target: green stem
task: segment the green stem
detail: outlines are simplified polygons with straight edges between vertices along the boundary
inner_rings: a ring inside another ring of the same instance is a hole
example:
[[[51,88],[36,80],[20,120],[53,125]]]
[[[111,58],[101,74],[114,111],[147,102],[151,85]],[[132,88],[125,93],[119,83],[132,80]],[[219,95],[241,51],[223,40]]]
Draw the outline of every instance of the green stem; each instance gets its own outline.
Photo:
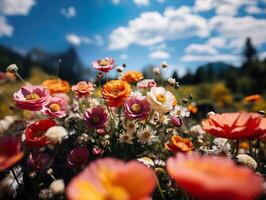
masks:
[[[159,181],[157,177],[156,178],[156,183],[159,190],[160,194],[163,200],[164,199],[165,200],[165,198],[161,187]]]
[[[23,84],[27,84],[24,80],[19,74],[20,73],[15,72],[15,74]]]

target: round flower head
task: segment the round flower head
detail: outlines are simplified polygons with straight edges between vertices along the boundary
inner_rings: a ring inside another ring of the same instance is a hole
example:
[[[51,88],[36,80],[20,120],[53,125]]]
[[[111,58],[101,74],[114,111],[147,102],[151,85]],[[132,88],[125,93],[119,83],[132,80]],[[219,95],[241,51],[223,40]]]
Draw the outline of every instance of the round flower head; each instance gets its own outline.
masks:
[[[105,128],[106,125],[108,121],[108,117],[107,113],[105,109],[101,107],[97,107],[95,108],[91,108],[87,110],[84,114],[84,118],[86,125],[90,128],[100,129]]]
[[[178,185],[189,193],[197,199],[202,200],[255,200],[257,196],[261,193],[263,189],[262,185],[263,181],[263,178],[257,175],[250,169],[246,167],[240,167],[235,165],[233,161],[227,158],[219,157],[211,158],[213,157],[203,157],[197,154],[183,154],[179,153],[173,158],[169,158],[167,162],[167,170],[170,176],[175,180]]]
[[[74,84],[71,88],[73,92],[74,91],[77,97],[79,98],[86,97],[90,95],[91,95],[95,88],[94,87],[93,83],[84,81],[82,81],[78,82],[75,86]]]
[[[24,154],[24,153],[21,149],[21,144],[20,140],[15,137],[11,136],[4,136],[0,137],[0,171],[2,171],[10,167],[20,160],[21,160]]]
[[[136,119],[145,119],[148,115],[151,110],[150,106],[148,102],[145,97],[134,96],[130,96],[125,102],[125,116],[129,119],[131,120]]]
[[[22,86],[18,91],[14,93],[13,98],[15,102],[17,107],[24,110],[37,111],[41,110],[45,104],[49,101],[50,95],[50,91],[45,88],[41,86]]]
[[[67,198],[70,200],[77,200],[81,199],[86,200],[108,200],[112,199],[131,200],[144,200],[148,199],[156,184],[156,180],[154,172],[150,169],[137,161],[131,161],[127,163],[126,162],[111,158],[107,158],[103,159],[99,159],[91,164],[77,176],[72,179],[69,184],[66,191]]]
[[[156,87],[157,85],[157,84],[154,79],[146,79],[139,81],[137,84],[137,88],[142,89],[149,89],[153,87]]]
[[[46,131],[45,135],[49,141],[53,143],[53,144],[61,142],[63,138],[67,136],[68,135],[67,131],[64,127],[60,126],[54,126],[50,128]]]
[[[67,111],[67,103],[64,99],[57,97],[51,97],[50,102],[44,106],[43,110],[42,108],[42,113],[49,116],[53,118],[61,118],[65,116]]]
[[[75,167],[80,167],[85,164],[86,164],[87,160],[88,162],[89,156],[89,150],[88,152],[87,148],[83,147],[75,147],[75,148],[71,150],[67,156],[67,161],[70,166]]]
[[[227,113],[210,115],[208,119],[208,120],[202,122],[203,128],[205,131],[217,137],[219,137],[231,139],[253,139],[261,136],[266,133],[266,118],[265,118],[260,115],[256,113],[251,113],[239,112],[237,113]]]
[[[176,100],[173,94],[162,87],[154,87],[152,88],[151,88],[150,92],[147,93],[147,99],[153,109],[154,109],[160,113],[166,113],[173,109],[173,105],[175,104]]]
[[[42,83],[43,86],[48,88],[49,89],[51,94],[62,93],[68,93],[70,90],[70,86],[68,82],[60,79],[49,79],[51,80],[47,80]]]
[[[104,85],[101,92],[103,97],[107,102],[109,106],[114,107],[119,107],[123,105],[126,98],[130,96],[131,92],[131,88],[130,84],[124,81],[120,80],[111,80]]]
[[[44,119],[36,122],[35,122],[27,127],[25,133],[26,139],[26,143],[29,148],[40,148],[45,146],[50,143],[50,142],[46,136],[45,134],[48,129],[54,126],[56,126],[56,123],[52,120],[48,119]]]
[[[193,148],[193,143],[187,138],[183,138],[179,136],[175,135],[171,137],[171,142],[169,142],[165,143],[165,148],[166,148],[170,151],[174,153],[181,152],[190,152]]]
[[[113,69],[116,65],[115,60],[111,58],[108,57],[98,60],[92,62],[92,67],[102,72],[106,73]]]
[[[132,83],[137,82],[144,78],[142,73],[141,73],[137,71],[129,71],[124,74],[123,75],[121,79],[124,81],[129,82],[127,83]]]

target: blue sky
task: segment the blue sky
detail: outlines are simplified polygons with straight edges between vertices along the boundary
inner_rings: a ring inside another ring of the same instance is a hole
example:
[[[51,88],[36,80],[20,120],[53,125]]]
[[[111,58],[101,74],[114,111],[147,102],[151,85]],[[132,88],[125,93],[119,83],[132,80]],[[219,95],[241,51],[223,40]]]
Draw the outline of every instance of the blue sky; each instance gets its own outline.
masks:
[[[258,50],[260,57],[266,57],[266,0],[135,0],[34,0],[0,0],[0,43],[24,53],[35,47],[41,48],[50,52],[62,52],[72,45],[76,48],[83,62],[87,67],[95,59],[108,56],[114,57],[118,64],[127,63],[129,69],[135,69],[140,70],[149,64],[158,65],[163,61],[167,61],[169,65],[169,73],[176,69],[181,75],[188,69],[195,69],[195,67],[208,62],[222,61],[238,65],[241,61],[241,53],[244,41],[247,37],[251,37]]]

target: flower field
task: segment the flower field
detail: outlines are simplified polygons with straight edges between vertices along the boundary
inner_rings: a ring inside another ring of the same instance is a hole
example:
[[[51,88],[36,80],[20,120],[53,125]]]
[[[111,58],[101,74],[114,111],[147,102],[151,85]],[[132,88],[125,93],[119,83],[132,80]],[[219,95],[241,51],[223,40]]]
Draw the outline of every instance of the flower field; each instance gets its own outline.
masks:
[[[169,67],[164,61],[159,67],[153,68],[153,79],[145,77],[142,72],[127,70],[126,65],[117,66],[114,59],[109,57],[93,61],[90,67],[97,72],[95,83],[85,80],[72,84],[57,77],[42,77],[32,76],[33,79],[25,80],[19,75],[20,67],[14,64],[8,66],[0,79],[5,95],[1,94],[2,100],[0,110],[7,110],[1,114],[0,127],[0,199],[25,199],[29,200],[42,199],[97,200],[188,200],[192,199],[207,200],[253,200],[266,198],[266,118],[262,108],[264,101],[261,95],[256,94],[245,97],[239,104],[226,109],[225,105],[230,104],[233,100],[222,82],[215,84],[216,90],[210,92],[213,103],[219,108],[215,110],[209,109],[202,111],[197,102],[203,89],[206,85],[199,89],[180,85],[174,77],[168,77],[164,81],[160,75]],[[116,71],[117,77],[109,79],[111,71]]]

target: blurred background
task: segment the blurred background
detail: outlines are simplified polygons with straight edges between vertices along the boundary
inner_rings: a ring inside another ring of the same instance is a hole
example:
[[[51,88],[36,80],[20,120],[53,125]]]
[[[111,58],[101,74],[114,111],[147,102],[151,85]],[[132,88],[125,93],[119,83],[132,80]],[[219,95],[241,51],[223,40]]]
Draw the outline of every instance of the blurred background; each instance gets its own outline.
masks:
[[[263,97],[266,93],[266,0],[260,0],[52,0],[0,0],[0,118],[11,112],[8,107],[12,99],[12,94],[18,87],[19,82],[14,80],[4,72],[7,66],[14,63],[19,66],[19,72],[25,79],[37,84],[53,75],[57,75],[71,83],[75,83],[80,80],[94,80],[96,72],[91,69],[90,64],[93,60],[109,56],[115,58],[118,65],[127,64],[127,70],[138,70],[144,73],[147,78],[153,77],[152,68],[160,65],[161,61],[167,61],[169,68],[161,75],[166,80],[170,77],[176,78],[182,87],[178,91],[177,95],[185,97],[192,94],[197,105],[210,106],[214,109],[233,110],[244,109],[243,101],[244,97],[254,94],[260,94],[262,98],[258,101],[251,101],[253,110],[265,110],[266,106]]]

